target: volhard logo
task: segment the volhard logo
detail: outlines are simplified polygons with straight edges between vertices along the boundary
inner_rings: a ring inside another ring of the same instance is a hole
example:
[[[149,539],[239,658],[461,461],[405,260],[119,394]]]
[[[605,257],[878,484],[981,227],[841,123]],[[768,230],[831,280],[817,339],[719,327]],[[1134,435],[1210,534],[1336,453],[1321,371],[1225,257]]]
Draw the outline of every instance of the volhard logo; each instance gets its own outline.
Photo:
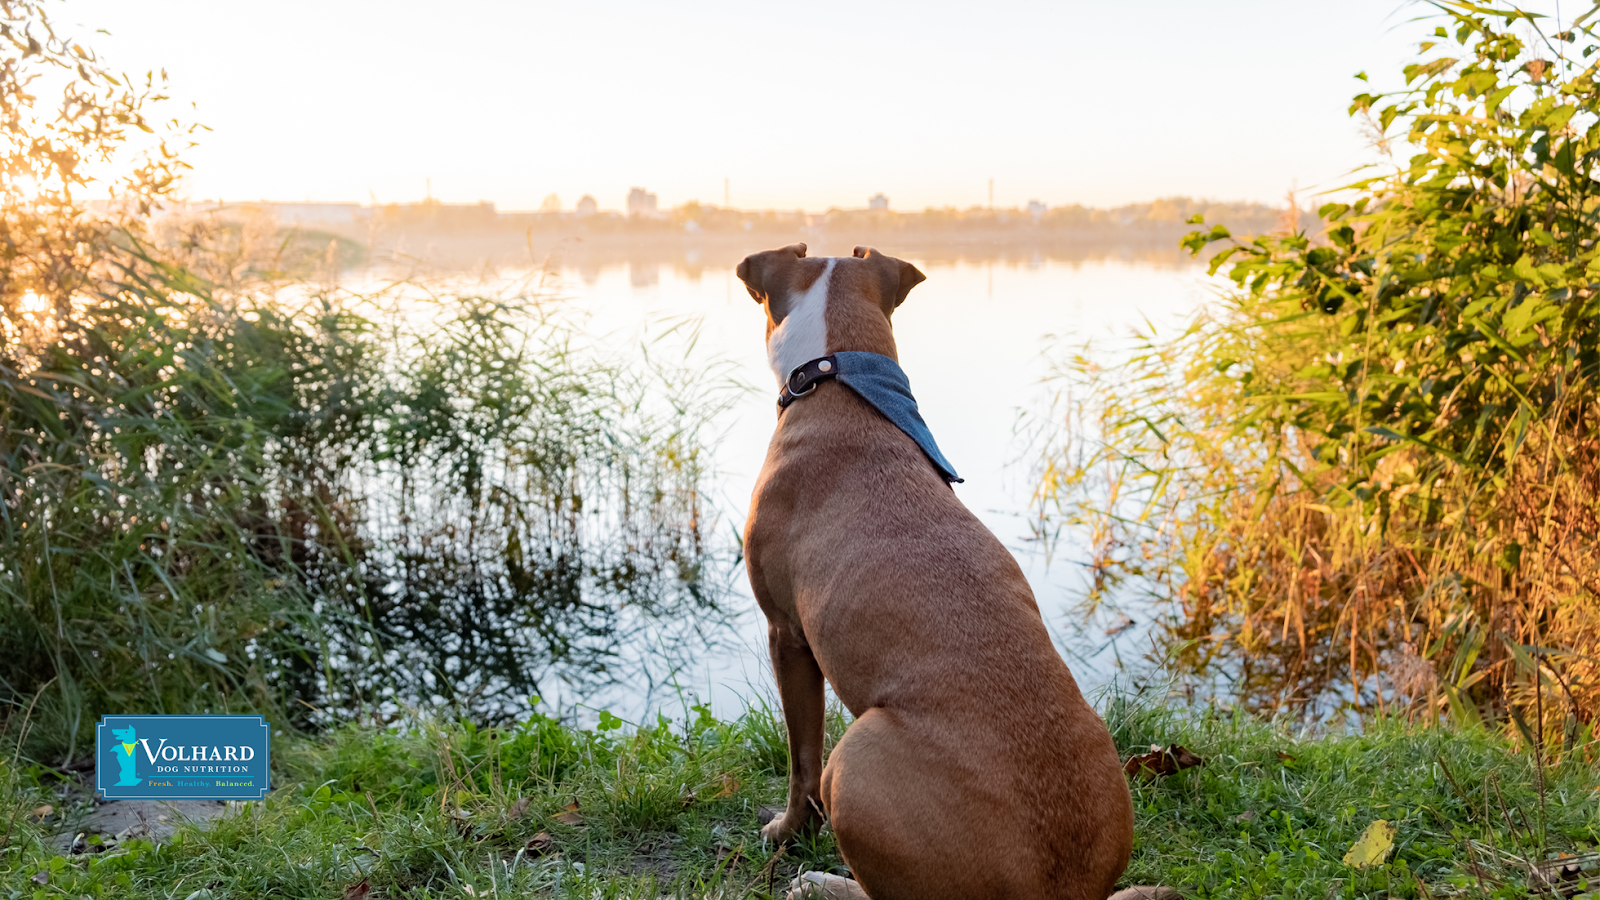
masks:
[[[105,799],[261,799],[270,787],[270,726],[259,716],[135,716],[107,715],[96,729],[96,789]]]

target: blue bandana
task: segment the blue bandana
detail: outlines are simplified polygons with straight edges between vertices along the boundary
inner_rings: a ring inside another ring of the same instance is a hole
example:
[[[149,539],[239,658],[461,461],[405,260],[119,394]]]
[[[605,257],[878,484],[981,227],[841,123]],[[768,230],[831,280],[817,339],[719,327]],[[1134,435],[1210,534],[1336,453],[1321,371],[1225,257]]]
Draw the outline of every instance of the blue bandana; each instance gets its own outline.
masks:
[[[790,374],[780,395],[779,404],[784,407],[814,390],[816,382],[833,378],[849,387],[916,442],[947,482],[963,482],[938,448],[929,428],[921,417],[907,377],[898,364],[891,357],[871,352],[845,351],[805,363]]]

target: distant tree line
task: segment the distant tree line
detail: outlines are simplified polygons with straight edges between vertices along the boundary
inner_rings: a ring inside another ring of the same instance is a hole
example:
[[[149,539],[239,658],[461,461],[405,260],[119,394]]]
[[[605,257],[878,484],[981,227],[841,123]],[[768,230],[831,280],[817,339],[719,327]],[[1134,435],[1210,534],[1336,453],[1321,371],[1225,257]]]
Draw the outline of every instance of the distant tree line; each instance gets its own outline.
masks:
[[[1186,230],[1185,222],[1196,215],[1243,235],[1318,230],[1318,221],[1312,210],[1247,202],[1225,202],[1185,197],[1174,197],[1107,208],[1072,205],[1033,208],[941,207],[912,212],[877,209],[832,208],[816,214],[798,210],[745,210],[690,202],[654,215],[627,215],[609,210],[581,216],[571,211],[497,212],[491,204],[456,205],[431,202],[375,208],[366,227],[378,229],[421,230],[447,232],[510,231],[544,233],[608,234],[629,233],[686,234],[793,233],[800,229],[892,234],[931,234],[957,232],[1000,232],[1012,235],[1179,236]]]

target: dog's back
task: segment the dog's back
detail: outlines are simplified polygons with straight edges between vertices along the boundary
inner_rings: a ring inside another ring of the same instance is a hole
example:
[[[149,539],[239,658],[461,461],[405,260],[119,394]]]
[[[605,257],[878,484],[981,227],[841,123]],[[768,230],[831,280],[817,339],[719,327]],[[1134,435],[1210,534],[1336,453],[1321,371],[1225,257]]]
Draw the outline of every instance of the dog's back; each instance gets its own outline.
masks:
[[[1132,807],[1111,738],[1052,645],[1027,582],[1010,553],[958,500],[921,446],[847,386],[826,381],[782,414],[756,488],[746,532],[747,564],[755,593],[768,617],[796,772],[787,816],[771,836],[806,824],[795,804],[809,802],[810,709],[813,666],[857,718],[832,754],[815,790],[853,873],[872,898],[1105,898],[1124,869],[1131,849]],[[769,350],[786,340],[805,347],[804,334],[783,334],[784,322],[803,325],[818,292],[825,298],[826,350],[895,354],[888,322],[894,263],[869,254],[853,260],[777,259],[772,271],[755,273],[769,306]]]

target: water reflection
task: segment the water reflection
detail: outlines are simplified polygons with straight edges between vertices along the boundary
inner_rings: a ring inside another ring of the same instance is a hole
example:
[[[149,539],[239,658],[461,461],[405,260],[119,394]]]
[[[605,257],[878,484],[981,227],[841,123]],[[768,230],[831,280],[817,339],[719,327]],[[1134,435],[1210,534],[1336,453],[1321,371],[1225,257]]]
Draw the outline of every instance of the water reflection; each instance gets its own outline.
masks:
[[[1196,264],[1137,245],[1094,256],[1085,248],[945,246],[922,256],[900,251],[929,275],[894,316],[901,359],[939,443],[968,481],[955,487],[959,497],[1011,548],[1035,590],[1045,619],[1080,680],[1091,687],[1119,673],[1122,658],[1132,662],[1145,650],[1143,623],[1084,621],[1068,612],[1082,569],[1070,543],[1048,562],[1031,538],[1027,510],[1032,484],[1023,417],[1049,405],[1039,381],[1048,369],[1040,353],[1092,337],[1112,337],[1146,321],[1176,321],[1193,311],[1206,295]],[[630,346],[641,323],[679,316],[700,321],[699,346],[706,354],[728,360],[751,389],[723,421],[715,449],[718,477],[708,500],[716,505],[730,532],[742,529],[752,487],[775,422],[773,377],[766,366],[761,313],[733,274],[738,249],[705,244],[644,247],[636,258],[612,248],[571,245],[545,256],[551,284],[588,317],[589,327],[614,346]],[[769,689],[764,629],[741,572],[736,572],[723,648],[683,659],[674,688],[710,701],[719,714],[735,713],[750,695]],[[586,702],[635,717],[662,699],[658,683],[624,683],[582,695]],[[812,243],[811,255],[849,254],[851,247],[828,242]],[[637,273],[654,264],[655,280],[640,279]]]
[[[918,265],[929,276],[894,316],[901,360],[941,446],[967,480],[956,493],[1012,550],[1037,595],[1046,622],[1082,683],[1101,684],[1146,650],[1144,623],[1086,621],[1069,611],[1080,586],[1078,548],[1067,541],[1050,561],[1032,540],[1027,506],[1033,483],[1026,434],[1030,416],[1050,405],[1039,382],[1049,368],[1040,354],[1092,338],[1111,337],[1150,322],[1176,322],[1205,300],[1200,268],[1165,239],[1116,243],[947,240],[897,246],[876,235],[878,246]],[[665,323],[696,322],[694,366],[726,362],[725,376],[745,386],[731,409],[710,426],[703,495],[705,529],[729,545],[742,528],[751,489],[775,421],[772,375],[766,367],[761,314],[732,272],[742,255],[794,237],[646,236],[636,240],[525,240],[520,248],[487,235],[455,241],[446,234],[429,245],[429,257],[394,257],[367,269],[367,278],[425,269],[451,271],[491,292],[513,280],[532,278],[582,318],[585,333],[619,357],[636,358],[648,331]],[[383,611],[397,633],[425,638],[431,629],[489,623],[477,645],[413,645],[451,661],[444,674],[461,680],[464,690],[510,702],[534,686],[553,706],[609,708],[634,720],[663,703],[678,704],[679,695],[709,700],[717,714],[736,715],[752,694],[769,690],[764,627],[740,570],[729,558],[707,559],[701,577],[732,589],[715,610],[680,604],[652,617],[622,597],[603,598],[617,627],[601,665],[580,662],[592,620],[555,618],[539,639],[576,652],[569,660],[526,655],[517,665],[533,677],[503,678],[494,635],[516,637],[518,598],[496,575],[453,617]],[[407,576],[418,609],[427,609],[429,590],[450,584],[453,568],[437,571],[416,569]],[[805,234],[811,255],[848,255],[856,241]]]

